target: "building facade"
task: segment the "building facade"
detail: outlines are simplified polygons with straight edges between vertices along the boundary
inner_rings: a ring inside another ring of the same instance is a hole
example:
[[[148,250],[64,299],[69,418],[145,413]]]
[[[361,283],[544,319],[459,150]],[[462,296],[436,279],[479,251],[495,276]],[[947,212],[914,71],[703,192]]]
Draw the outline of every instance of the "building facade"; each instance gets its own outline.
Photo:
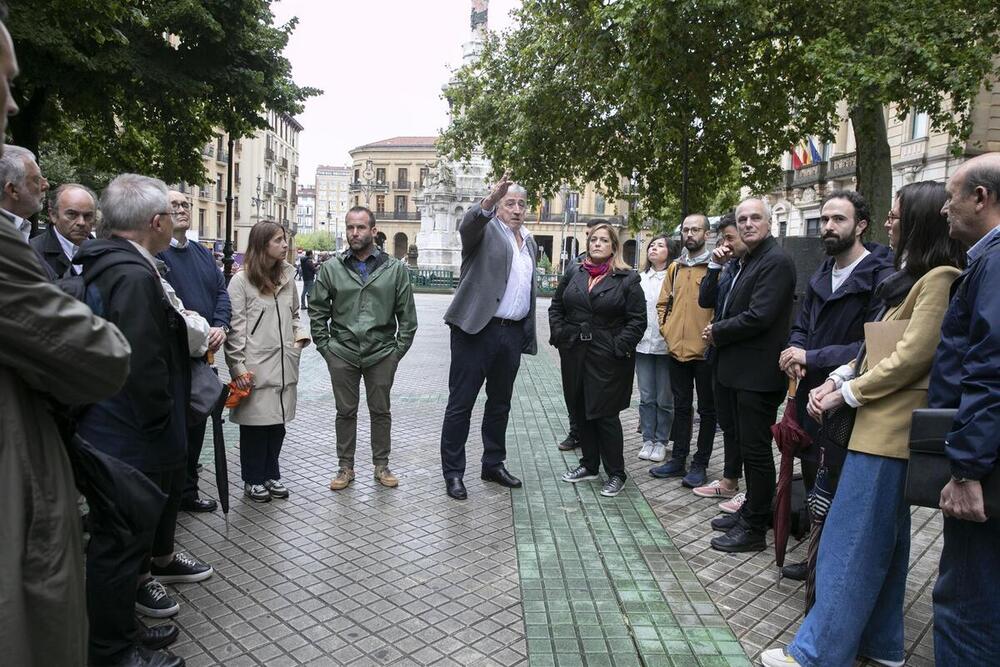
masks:
[[[894,105],[885,110],[889,143],[892,159],[894,192],[908,183],[925,180],[946,181],[965,159],[982,153],[1000,150],[1000,92],[995,85],[992,91],[984,90],[977,96],[972,113],[972,132],[958,157],[951,152],[951,136],[930,126],[927,114],[914,109],[903,115]],[[791,155],[786,155],[783,162],[785,171],[783,183],[770,194],[777,234],[793,236],[818,236],[820,232],[820,204],[825,194],[834,189],[854,189],[856,185],[856,160],[854,132],[844,104],[841,110],[842,121],[837,129],[834,141],[817,147],[820,159],[808,165],[793,167]],[[877,226],[883,221],[871,221]]]
[[[315,178],[315,231],[328,233],[336,242],[336,248],[341,248],[345,242],[344,223],[347,212],[351,208],[350,190],[352,169],[348,166],[337,166],[321,165],[317,167]]]
[[[296,215],[297,233],[312,233],[315,229],[316,197],[316,189],[311,186],[299,186],[297,193]]]

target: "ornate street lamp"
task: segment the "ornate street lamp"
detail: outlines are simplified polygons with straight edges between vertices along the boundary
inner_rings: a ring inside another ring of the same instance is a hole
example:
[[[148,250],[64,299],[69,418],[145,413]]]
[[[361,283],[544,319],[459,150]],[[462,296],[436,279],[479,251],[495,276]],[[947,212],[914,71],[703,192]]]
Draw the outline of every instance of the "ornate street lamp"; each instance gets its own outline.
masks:
[[[368,158],[361,173],[365,180],[356,180],[351,185],[351,191],[356,192],[362,192],[365,196],[366,206],[371,207],[370,198],[373,192],[380,193],[384,193],[388,191],[388,183],[375,181],[374,178],[376,173],[372,159]]]
[[[260,208],[263,201],[261,197],[261,177],[259,174],[257,177],[256,191],[256,196],[251,198],[251,203],[255,206],[256,210],[256,221],[259,222],[260,220]]]

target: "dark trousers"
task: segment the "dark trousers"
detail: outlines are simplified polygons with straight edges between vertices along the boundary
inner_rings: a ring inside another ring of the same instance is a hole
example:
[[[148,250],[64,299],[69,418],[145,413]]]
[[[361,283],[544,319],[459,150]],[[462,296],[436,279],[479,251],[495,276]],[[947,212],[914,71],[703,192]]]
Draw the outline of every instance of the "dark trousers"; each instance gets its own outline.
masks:
[[[303,280],[303,288],[300,305],[303,309],[307,307],[308,299],[315,281],[313,280]]]
[[[580,442],[579,418],[576,415],[576,407],[564,392],[564,398],[566,405],[568,418],[569,428],[568,436],[575,441]],[[560,364],[573,363],[567,360],[565,350],[560,350]]]
[[[370,416],[370,435],[373,465],[378,466],[387,466],[391,448],[391,421],[390,395],[399,359],[394,353],[376,363],[365,367],[358,366],[339,357],[330,351],[324,355],[329,369],[336,406],[336,436],[339,465],[342,469],[354,469],[357,438],[357,415],[360,398],[360,382],[364,379],[367,404]]]
[[[468,334],[456,327],[451,327],[451,362],[449,376],[449,398],[445,413],[441,439],[442,472],[446,479],[463,477],[466,469],[466,444],[470,427],[471,414],[480,391],[485,381],[487,398],[481,429],[483,445],[482,468],[486,470],[502,465],[506,457],[505,437],[514,382],[518,371],[525,339],[525,320],[508,324],[495,318],[479,334]]]
[[[724,452],[723,477],[732,480],[741,479],[743,472],[743,460],[739,442],[736,437],[735,406],[735,390],[724,387],[716,382],[714,386],[718,422],[723,432]]]
[[[626,479],[623,449],[623,432],[619,414],[591,419],[586,419],[585,399],[581,390],[579,399],[575,406],[579,421],[579,433],[582,456],[579,463],[592,473],[597,473],[602,462],[608,477],[616,476]]]
[[[933,591],[934,645],[936,665],[1000,665],[1000,609],[997,605],[996,595],[1000,585],[1000,519],[993,518],[984,523],[944,518],[944,542],[939,568],[939,575]]]
[[[692,467],[707,467],[712,452],[716,428],[716,413],[713,386],[714,382],[712,369],[710,363],[704,360],[697,360],[682,362],[670,357],[669,362],[670,380],[674,405],[674,417],[671,433],[674,439],[672,458],[686,460],[690,450],[693,427],[693,403],[695,390],[699,399],[697,408],[700,419],[700,425],[696,451],[692,461]]]
[[[776,422],[777,409],[785,395],[785,391],[761,392],[738,389],[732,390],[731,417],[736,426],[735,434],[743,460],[746,483],[746,500],[740,512],[753,530],[766,533],[771,514],[776,482],[776,473],[773,459],[771,426]]]
[[[165,505],[159,521],[155,529],[152,546],[143,561],[140,575],[150,571],[150,555],[155,558],[169,555],[174,552],[174,542],[177,518],[187,471],[185,465],[171,470],[159,472],[143,472],[146,476],[156,484],[167,497]]]
[[[181,496],[182,500],[195,500],[199,498],[197,466],[202,452],[206,429],[209,419],[195,424],[189,424],[187,429],[188,451],[185,480]]]
[[[89,524],[90,539],[87,546],[86,569],[86,591],[89,628],[89,660],[92,665],[115,663],[137,642],[137,625],[135,615],[136,589],[140,572],[148,570],[148,558],[154,539],[153,528],[124,542],[120,541],[118,533],[106,525],[106,519],[100,515],[99,505],[90,509]]]
[[[241,477],[245,483],[258,485],[263,484],[265,480],[280,480],[280,474],[278,460],[286,432],[284,424],[262,426],[240,425],[240,449]]]

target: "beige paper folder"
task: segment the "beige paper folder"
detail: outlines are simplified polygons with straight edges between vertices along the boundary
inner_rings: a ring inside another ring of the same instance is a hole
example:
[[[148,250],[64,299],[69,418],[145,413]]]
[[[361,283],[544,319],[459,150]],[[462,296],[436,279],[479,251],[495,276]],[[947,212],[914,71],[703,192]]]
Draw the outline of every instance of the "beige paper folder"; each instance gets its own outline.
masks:
[[[867,359],[867,368],[871,369],[882,360],[891,355],[902,338],[910,321],[910,319],[876,322],[869,322],[864,324]],[[911,388],[918,389],[924,389],[928,387],[929,374],[915,383]]]

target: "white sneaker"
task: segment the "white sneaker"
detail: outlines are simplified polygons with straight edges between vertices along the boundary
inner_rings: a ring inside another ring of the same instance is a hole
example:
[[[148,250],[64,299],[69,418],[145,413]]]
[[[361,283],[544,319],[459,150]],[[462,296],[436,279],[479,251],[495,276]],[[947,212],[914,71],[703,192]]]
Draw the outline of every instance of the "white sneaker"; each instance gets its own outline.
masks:
[[[879,665],[886,667],[904,667],[904,661],[892,661],[888,660],[869,657],[865,656],[866,659]]]
[[[760,655],[760,663],[765,667],[799,667],[799,663],[792,657],[787,654],[784,648],[775,648],[763,651]]]
[[[655,443],[652,447],[648,460],[655,462],[663,462],[666,458],[666,445],[663,443]]]
[[[643,445],[637,457],[641,460],[650,460],[650,456],[652,453],[654,445],[652,441],[644,441]]]

